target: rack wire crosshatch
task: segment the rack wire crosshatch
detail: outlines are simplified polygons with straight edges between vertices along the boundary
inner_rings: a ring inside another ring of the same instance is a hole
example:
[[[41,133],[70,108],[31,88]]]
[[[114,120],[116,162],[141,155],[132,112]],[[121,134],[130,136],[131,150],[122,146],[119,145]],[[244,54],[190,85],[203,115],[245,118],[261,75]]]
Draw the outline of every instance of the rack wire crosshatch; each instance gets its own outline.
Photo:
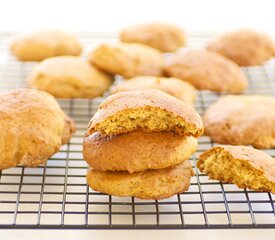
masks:
[[[199,139],[199,148],[191,159],[196,176],[192,178],[189,191],[175,196],[171,198],[157,201],[141,200],[133,198],[123,198],[110,196],[92,191],[86,184],[86,178],[87,166],[82,157],[82,145],[83,135],[86,130],[88,122],[96,110],[103,98],[99,98],[92,100],[58,100],[62,108],[76,121],[77,129],[69,144],[62,146],[61,151],[49,159],[46,165],[35,168],[27,168],[19,167],[0,171],[0,228],[63,229],[203,229],[238,228],[275,228],[275,195],[268,193],[261,193],[240,189],[233,185],[210,180],[195,167],[196,160],[201,152],[215,145],[205,135]],[[0,92],[5,92],[20,87],[26,86],[26,76],[36,63],[21,63],[9,54],[8,45],[13,33],[6,32],[0,34]],[[271,60],[263,66],[243,68],[244,72],[249,79],[249,88],[245,94],[264,94],[275,95],[275,61]],[[95,34],[83,33],[79,34],[84,46],[92,46],[103,41],[116,41],[115,34]],[[209,105],[219,98],[218,94],[206,91],[199,92],[195,108],[202,114]],[[205,33],[194,33],[189,36],[190,48],[200,48],[214,35]],[[275,150],[266,150],[271,155],[275,158]]]

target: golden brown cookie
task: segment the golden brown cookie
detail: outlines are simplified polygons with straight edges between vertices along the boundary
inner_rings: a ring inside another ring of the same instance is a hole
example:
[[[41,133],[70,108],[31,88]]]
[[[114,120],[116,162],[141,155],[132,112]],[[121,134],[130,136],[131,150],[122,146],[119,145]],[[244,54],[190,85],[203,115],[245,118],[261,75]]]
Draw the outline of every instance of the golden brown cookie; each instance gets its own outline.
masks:
[[[172,132],[163,132],[147,133],[140,131],[134,131],[134,132],[118,135],[107,136],[96,132],[90,135],[86,135],[84,139],[83,154],[84,158],[93,169],[103,171],[127,171],[131,173],[151,169],[160,169],[170,167],[170,166],[179,164],[188,159],[197,149],[197,139],[193,137],[183,137]]]
[[[80,57],[64,56],[49,58],[43,61],[36,66],[31,73],[28,80],[29,84],[32,88],[39,89],[47,92],[58,98],[93,98],[101,95],[108,89],[112,82],[112,77],[102,72],[87,62],[83,60]]]
[[[157,49],[163,52],[172,52],[177,50],[181,46],[185,45],[186,39],[185,34],[181,28],[172,24],[162,23],[150,23],[148,24],[143,24],[139,25],[131,26],[125,29],[120,32],[120,39],[122,42],[133,43],[141,43]]]
[[[215,103],[208,108],[203,117],[203,120],[205,128],[205,134],[209,136],[213,141],[224,144],[239,145],[252,145],[257,148],[275,148],[275,98],[270,96],[252,95],[244,95],[242,96],[226,96],[221,98]]]
[[[45,31],[35,32],[19,36],[12,41],[10,47],[12,54],[16,56],[19,60],[26,61],[40,61],[47,58],[56,56],[67,55],[77,56],[81,54],[82,50],[81,46],[78,40],[75,36],[61,31],[55,30]]]
[[[169,76],[179,78],[186,81],[190,83],[200,90],[210,90],[218,92],[238,93],[242,92],[246,89],[247,85],[247,80],[241,71],[241,69],[233,62],[220,55],[210,51],[202,50],[191,50],[193,51],[182,52],[174,55],[167,62],[165,69],[166,72]]]
[[[208,44],[207,49],[213,51],[217,52],[230,59],[236,63],[241,66],[251,66],[260,65],[267,60],[274,56],[275,56],[275,45],[274,41],[265,34],[248,30],[238,30],[240,31],[231,32],[223,35]]]
[[[159,170],[150,170],[139,172],[134,173],[112,171],[102,171],[90,170],[87,175],[87,181],[89,185],[93,190],[112,195],[117,196],[130,196],[137,197],[143,199],[159,199],[168,198],[178,193],[188,190],[190,183],[190,179],[193,175],[193,171],[191,165],[189,161],[186,161],[181,164],[176,166]]]
[[[145,132],[150,132],[173,131],[181,135],[199,137],[203,132],[203,126],[201,118],[194,108],[190,105],[174,97],[159,90],[135,90],[116,93],[110,96],[102,103],[90,122],[88,130],[88,134],[98,131],[105,135],[120,134],[134,131],[140,129]]]
[[[35,167],[46,162],[48,158],[58,151],[62,143],[67,143],[75,129],[73,121],[67,116],[63,112],[54,98],[50,95],[41,91],[29,89],[18,89],[5,94],[0,94],[0,124],[1,128],[0,141],[0,170],[12,167],[19,165],[29,167]]]
[[[215,147],[203,153],[200,157],[197,163],[197,166],[200,170],[208,175],[210,179],[213,179],[225,182],[233,183],[242,188],[248,188],[257,191],[265,191],[275,193],[275,159],[271,157],[266,153],[262,151],[255,149],[251,147],[239,146],[232,146],[228,145],[224,146]]]
[[[155,49],[142,44],[118,43],[116,44],[102,44],[92,51],[89,56],[89,60],[96,66],[104,71],[108,72],[108,73],[121,75],[127,78],[143,75],[162,76],[163,60],[162,53]]]
[[[153,77],[149,76],[139,76],[141,77],[136,77],[123,82],[123,83],[116,85],[114,85],[111,89],[111,94],[123,91],[136,90],[157,89],[165,92],[177,98],[182,100],[187,103],[192,104],[194,103],[196,96],[196,91],[194,87],[190,84],[189,83],[176,78]]]

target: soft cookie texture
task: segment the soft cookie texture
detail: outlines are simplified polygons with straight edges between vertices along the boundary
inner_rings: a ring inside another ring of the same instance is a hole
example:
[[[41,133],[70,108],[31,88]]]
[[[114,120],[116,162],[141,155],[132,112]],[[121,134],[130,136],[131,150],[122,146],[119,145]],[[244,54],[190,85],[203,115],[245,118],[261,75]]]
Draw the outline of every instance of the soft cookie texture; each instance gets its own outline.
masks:
[[[101,95],[108,89],[112,82],[112,77],[102,72],[87,62],[83,60],[79,57],[65,56],[58,57],[49,58],[43,61],[36,66],[31,73],[28,80],[31,87],[45,91],[49,93],[58,98],[93,98]]]
[[[162,55],[159,51],[155,49],[142,44],[129,43],[125,43],[109,44],[103,43],[96,48],[91,52],[89,56],[89,60],[96,66],[101,69],[109,73],[121,75],[127,78],[143,75],[160,76],[162,75],[163,62],[164,60]]]
[[[129,171],[129,173],[151,169],[160,169],[179,164],[188,159],[197,149],[197,139],[193,137],[183,137],[171,132],[163,132],[147,133],[140,131],[135,131],[127,134],[109,136],[103,135],[98,132],[85,136],[84,140],[83,153],[84,158],[91,167],[96,170],[105,171],[109,170],[114,171]]]
[[[40,61],[47,58],[56,56],[67,55],[77,56],[81,54],[82,50],[81,46],[78,40],[75,36],[61,31],[55,30],[48,31],[44,31],[36,32],[19,36],[12,41],[10,47],[12,54],[16,56],[19,60],[26,61]]]
[[[213,141],[224,144],[239,145],[252,145],[257,148],[275,148],[275,98],[271,96],[252,95],[234,96],[230,95],[221,98],[208,108],[203,117],[203,120],[205,128],[205,134],[209,136]]]
[[[120,32],[120,39],[122,42],[135,43],[141,43],[157,49],[163,52],[172,52],[176,50],[181,46],[185,45],[186,39],[185,34],[181,28],[172,24],[162,23],[150,23],[148,24],[142,24],[128,27]]]
[[[200,170],[208,175],[210,179],[213,179],[225,182],[233,183],[242,188],[248,188],[257,191],[265,191],[275,193],[275,159],[271,157],[264,152],[250,147],[240,146],[232,146],[228,145],[224,146],[215,147],[203,153],[200,157],[197,163],[197,166]]]
[[[203,132],[203,124],[200,116],[192,106],[174,97],[159,90],[136,90],[117,93],[110,96],[102,103],[90,122],[88,130],[88,134],[98,131],[104,135],[121,134],[134,131],[140,129],[145,132],[150,132],[173,131],[181,135],[199,137]]]
[[[241,69],[235,63],[219,54],[210,51],[204,50],[190,50],[190,51],[178,53],[171,57],[167,62],[165,67],[165,71],[169,76],[182,79],[190,83],[200,90],[210,90],[218,92],[239,93],[243,92],[247,86],[247,80],[241,71]]]
[[[191,165],[189,161],[186,161],[181,164],[176,166],[159,170],[150,170],[139,172],[133,173],[129,173],[125,171],[106,171],[102,171],[90,170],[87,175],[87,181],[90,186],[93,190],[98,191],[112,195],[117,196],[130,196],[139,198],[144,199],[159,199],[168,198],[178,193],[188,190],[190,183],[190,179],[193,175],[193,171]]]
[[[0,95],[0,124],[1,128],[0,141],[0,170],[16,166],[35,167],[46,162],[48,158],[58,151],[61,145],[68,142],[72,134],[75,130],[74,123],[69,117],[65,115],[54,98],[50,95],[41,91],[29,89],[19,89],[8,93]]]
[[[187,103],[192,104],[194,103],[196,96],[196,91],[194,87],[190,84],[189,83],[176,78],[153,77],[151,76],[139,76],[141,77],[136,77],[123,82],[117,85],[114,85],[111,89],[111,93],[114,93],[124,91],[136,90],[157,89],[163,91]]]
[[[267,60],[274,56],[275,56],[275,43],[270,37],[265,34],[256,32],[249,30],[239,30],[237,31],[228,33],[221,36],[216,39],[208,44],[207,49],[213,51],[217,52],[230,59],[236,63],[241,66],[250,66],[261,65]]]

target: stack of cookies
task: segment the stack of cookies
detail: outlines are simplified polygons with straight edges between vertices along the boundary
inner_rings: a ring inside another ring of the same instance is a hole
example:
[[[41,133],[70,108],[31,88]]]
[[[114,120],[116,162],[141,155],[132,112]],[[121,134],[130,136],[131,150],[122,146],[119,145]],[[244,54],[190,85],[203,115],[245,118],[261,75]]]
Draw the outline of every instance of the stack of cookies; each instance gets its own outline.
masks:
[[[131,196],[146,199],[158,199],[167,198],[175,194],[188,190],[193,172],[188,158],[196,151],[197,145],[197,139],[203,132],[203,125],[200,117],[193,107],[176,98],[158,90],[137,90],[133,91],[120,92],[112,95],[103,102],[90,122],[87,134],[84,139],[83,155],[85,159],[91,167],[87,175],[87,181],[91,188],[97,191],[117,196]]]

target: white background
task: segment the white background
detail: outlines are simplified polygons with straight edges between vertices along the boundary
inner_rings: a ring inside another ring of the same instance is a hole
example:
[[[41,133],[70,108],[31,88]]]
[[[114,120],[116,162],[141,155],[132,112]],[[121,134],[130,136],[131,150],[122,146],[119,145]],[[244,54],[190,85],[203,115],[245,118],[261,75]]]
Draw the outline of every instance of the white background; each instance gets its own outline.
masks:
[[[233,29],[242,28],[250,28],[267,32],[275,38],[275,0],[215,0],[142,0],[42,0],[5,0],[0,0],[0,31],[5,30],[32,30],[42,28],[59,28],[74,31],[113,32],[134,23],[158,20],[163,21],[173,22],[183,27],[188,31],[202,31],[221,32]]]
[[[71,1],[57,0],[37,1],[31,0],[0,0],[0,31],[28,31],[36,29],[47,28],[63,29],[68,31],[77,32],[81,31],[100,32],[116,32],[125,26],[139,22],[154,21],[166,21],[178,24],[183,27],[186,31],[193,32],[199,31],[210,32],[222,32],[234,29],[243,28],[249,28],[266,32],[275,38],[275,0],[230,0],[226,1],[210,0],[188,0],[190,1],[178,0],[109,0],[88,1],[84,0]],[[35,239],[67,239],[117,239],[121,240],[126,239],[159,239],[201,239],[205,240],[209,239],[213,240],[218,239],[260,239],[261,237],[265,239],[275,239],[275,230],[220,230],[186,231],[187,230],[168,231],[80,231],[17,231],[5,230],[0,232],[0,239],[26,239],[30,240]]]

